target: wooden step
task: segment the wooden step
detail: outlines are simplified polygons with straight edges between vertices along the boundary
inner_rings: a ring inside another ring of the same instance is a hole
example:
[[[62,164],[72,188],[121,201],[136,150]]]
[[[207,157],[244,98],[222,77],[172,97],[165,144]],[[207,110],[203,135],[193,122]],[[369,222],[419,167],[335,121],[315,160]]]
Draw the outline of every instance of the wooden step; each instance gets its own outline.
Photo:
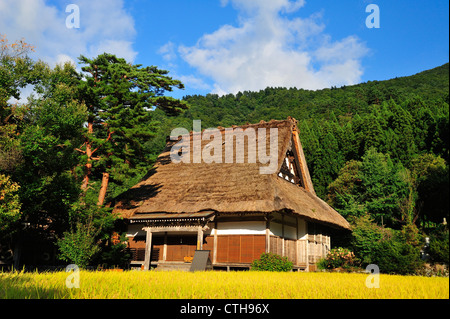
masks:
[[[160,262],[155,269],[157,271],[189,271],[191,266],[191,263],[177,262]]]

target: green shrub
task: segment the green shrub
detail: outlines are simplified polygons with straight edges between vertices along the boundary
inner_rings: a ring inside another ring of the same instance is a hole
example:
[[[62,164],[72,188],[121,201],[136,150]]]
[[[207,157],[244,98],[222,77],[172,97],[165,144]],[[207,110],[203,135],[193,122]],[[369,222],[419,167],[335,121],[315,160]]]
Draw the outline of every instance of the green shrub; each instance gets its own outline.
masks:
[[[348,249],[339,247],[340,248],[335,248],[330,250],[326,257],[321,259],[317,264],[318,269],[333,269],[338,268],[349,269],[354,268],[359,266],[359,259],[355,257],[354,253]]]
[[[131,256],[127,249],[127,243],[126,245],[127,240],[126,233],[121,234],[120,237],[116,232],[112,237],[110,242],[108,246],[102,248],[100,255],[100,262],[104,267],[109,268],[115,268],[117,267],[122,268],[126,268],[131,257]]]
[[[375,224],[372,218],[367,214],[363,214],[363,215],[352,220],[352,232],[351,247],[357,258],[361,260],[362,264],[366,265],[374,263],[372,259],[373,255],[373,251],[377,248],[378,243],[382,240],[391,237],[392,235],[389,229],[383,228]]]
[[[262,253],[259,260],[254,260],[251,265],[251,270],[264,271],[274,271],[283,272],[292,271],[293,263],[289,261],[287,257],[283,257],[272,253]]]
[[[91,224],[85,224],[77,223],[76,229],[69,232],[64,232],[63,238],[58,239],[57,244],[60,253],[58,258],[64,261],[72,263],[77,265],[81,268],[86,268],[89,264],[92,258],[99,250],[99,248],[95,241],[95,232]]]
[[[373,250],[372,255],[372,262],[377,265],[382,273],[392,273],[404,275],[409,274],[414,274],[421,265],[422,267],[422,262],[420,258],[420,249],[403,241],[397,236],[380,241],[377,245],[376,249]]]
[[[352,235],[351,245],[355,254],[361,261],[363,267],[369,264],[376,264],[382,273],[408,274],[412,274],[416,272],[422,264],[420,257],[420,249],[422,245],[422,237],[415,225],[409,224],[403,226],[401,230],[397,230],[381,227],[375,224],[371,218],[367,215],[363,215],[352,220],[352,226],[353,230]]]
[[[429,254],[432,262],[439,263],[444,263],[449,264],[449,232],[448,228],[444,226],[439,226],[430,236]]]

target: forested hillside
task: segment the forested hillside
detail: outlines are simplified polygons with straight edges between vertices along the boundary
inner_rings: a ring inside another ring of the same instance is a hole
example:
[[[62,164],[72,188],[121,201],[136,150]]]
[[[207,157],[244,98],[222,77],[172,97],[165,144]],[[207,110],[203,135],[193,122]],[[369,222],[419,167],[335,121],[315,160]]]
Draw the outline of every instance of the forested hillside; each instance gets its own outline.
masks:
[[[156,155],[163,145],[172,128],[180,126],[191,129],[193,119],[202,119],[202,128],[234,125],[294,117],[299,121],[300,136],[316,193],[349,220],[355,226],[350,246],[364,262],[391,263],[393,272],[413,272],[417,266],[418,250],[423,246],[424,236],[431,236],[436,259],[448,261],[448,228],[440,226],[449,215],[449,63],[411,76],[382,81],[371,81],[357,85],[313,91],[291,88],[267,88],[258,92],[240,92],[219,97],[213,94],[205,96],[188,96],[183,98],[191,107],[177,118],[169,118],[156,111],[156,116],[161,123],[161,130],[156,138],[147,144],[148,150]],[[400,255],[406,256],[404,261],[400,262]],[[370,243],[381,243],[375,247]]]
[[[246,92],[221,96],[210,94],[206,96],[188,96],[183,99],[190,105],[190,109],[177,118],[169,118],[158,111],[156,117],[161,123],[162,129],[159,134],[148,146],[150,151],[156,155],[165,143],[165,138],[173,127],[181,126],[192,129],[192,119],[202,119],[202,128],[243,124],[247,122],[255,123],[261,120],[282,119],[292,116],[299,121],[300,135],[316,191],[321,198],[327,199],[327,188],[338,176],[345,163],[351,160],[361,160],[362,156],[372,147],[381,153],[388,154],[393,161],[410,168],[415,157],[425,154],[432,154],[443,159],[448,163],[449,155],[449,107],[449,63],[442,66],[411,76],[382,81],[372,81],[358,85],[312,91],[292,88],[267,88],[258,92]]]

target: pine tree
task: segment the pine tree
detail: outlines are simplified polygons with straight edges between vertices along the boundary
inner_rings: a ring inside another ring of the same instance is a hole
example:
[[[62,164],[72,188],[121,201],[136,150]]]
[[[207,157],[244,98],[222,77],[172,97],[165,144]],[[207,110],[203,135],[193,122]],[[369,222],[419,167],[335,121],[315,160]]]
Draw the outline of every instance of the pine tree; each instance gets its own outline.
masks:
[[[102,178],[97,204],[102,207],[105,198],[111,172],[120,171],[136,168],[139,163],[145,163],[148,159],[143,151],[143,144],[154,135],[156,123],[152,122],[152,110],[156,108],[163,110],[167,115],[175,115],[187,108],[186,102],[164,96],[165,91],[171,91],[175,88],[184,89],[183,83],[168,76],[168,71],[161,70],[154,66],[146,67],[139,65],[132,65],[123,59],[111,54],[104,53],[93,59],[80,56],[79,61],[84,65],[82,69],[85,73],[84,81],[80,82],[82,97],[88,109],[87,129],[85,133],[85,141],[79,151],[85,154],[85,168],[82,190],[87,191],[93,168],[97,170],[97,175],[101,174]]]
[[[395,139],[391,146],[390,154],[392,158],[399,159],[404,165],[408,165],[413,155],[416,151],[416,146],[414,140],[412,122],[413,124],[413,120],[411,114],[406,110],[392,100],[387,101],[390,110],[392,110],[392,116],[389,120],[388,128],[392,129],[395,134]]]
[[[380,151],[382,145],[384,141],[383,134],[384,136],[383,130],[378,120],[378,117],[372,113],[364,117],[364,122],[363,126],[364,130],[364,137],[363,141],[364,145],[364,151],[371,149],[369,148],[374,148]]]

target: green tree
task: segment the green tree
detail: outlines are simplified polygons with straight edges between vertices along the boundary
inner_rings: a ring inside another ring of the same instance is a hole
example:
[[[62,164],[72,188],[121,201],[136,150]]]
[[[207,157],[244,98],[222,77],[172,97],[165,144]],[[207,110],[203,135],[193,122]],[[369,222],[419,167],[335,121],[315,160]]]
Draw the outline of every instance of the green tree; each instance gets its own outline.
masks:
[[[354,160],[358,159],[358,149],[359,147],[354,130],[353,131],[353,126],[351,122],[347,122],[342,128],[341,135],[340,134],[339,139],[341,146],[341,150],[344,156],[345,160],[345,161]]]
[[[18,221],[21,215],[21,205],[20,200],[18,194],[19,185],[11,180],[7,175],[0,174],[0,239],[10,234],[12,226]]]
[[[387,229],[381,227],[375,224],[373,219],[371,218],[369,214],[365,213],[357,217],[351,217],[352,229],[352,234],[351,238],[350,245],[356,256],[361,260],[364,265],[374,263],[373,254],[381,240],[391,237],[391,232]]]
[[[371,217],[380,225],[387,225],[391,227],[398,227],[408,222],[414,208],[412,182],[408,170],[404,168],[401,164],[394,164],[389,155],[379,153],[374,149],[370,149],[364,155],[361,162],[353,161],[347,162],[340,172],[338,177],[328,188],[328,202],[346,217],[359,216],[364,212],[368,212]]]
[[[429,252],[432,262],[449,264],[449,232],[448,225],[443,225],[441,224],[432,231],[429,236],[430,240]]]
[[[444,160],[439,156],[427,153],[416,156],[411,162],[411,170],[414,181],[414,187],[417,195],[414,221],[418,220],[423,224],[427,221],[438,223],[442,222],[444,218],[449,218],[449,206],[448,202],[449,194],[449,169]]]
[[[395,231],[391,237],[379,241],[371,253],[371,258],[373,263],[377,264],[380,269],[380,272],[385,273],[392,273],[404,275],[413,274],[422,266],[422,262],[420,258],[420,248],[407,242],[401,232]]]
[[[359,200],[360,189],[361,185],[360,170],[362,162],[358,161],[352,160],[346,163],[339,173],[339,175],[328,187],[328,195],[327,199],[329,204],[340,212],[343,217],[351,219],[360,216],[366,212],[365,204]]]
[[[385,155],[377,152],[373,149],[369,149],[363,157],[360,172],[361,184],[363,191],[360,198],[360,202],[364,203],[367,210],[377,222],[393,226],[403,219],[400,205],[403,200],[410,195],[410,185],[403,172],[405,169],[402,165],[393,163],[389,155]]]
[[[50,225],[41,236],[45,237],[53,231],[59,234],[68,227],[69,219],[72,212],[72,206],[79,198],[79,188],[77,180],[72,172],[78,164],[78,155],[74,150],[81,140],[81,128],[86,119],[86,109],[84,105],[79,103],[76,98],[76,87],[64,83],[60,79],[58,84],[54,86],[47,86],[42,97],[35,98],[31,97],[27,106],[26,118],[20,124],[21,128],[20,141],[22,156],[22,162],[15,171],[14,177],[22,187],[19,192],[22,204],[24,222],[32,224],[36,232],[41,233],[44,228],[39,225]],[[48,76],[62,79],[76,76],[73,66],[67,64],[63,66],[58,66],[53,70],[48,69]]]
[[[376,150],[381,151],[383,143],[385,139],[384,133],[378,116],[372,113],[364,117],[364,129],[363,148],[364,152],[371,148],[375,148]]]
[[[93,59],[89,59],[83,56],[79,58],[85,76],[80,86],[82,98],[88,109],[87,129],[84,135],[85,141],[79,151],[84,154],[85,165],[84,180],[81,188],[86,191],[93,174],[93,167],[97,177],[101,176],[101,185],[98,194],[97,205],[102,206],[106,195],[111,173],[113,178],[117,178],[122,174],[126,175],[135,174],[140,164],[148,165],[148,159],[143,147],[144,142],[155,134],[157,122],[152,121],[152,110],[156,108],[162,110],[169,115],[176,115],[188,107],[186,103],[170,97],[164,96],[164,92],[184,87],[182,83],[167,76],[168,72],[153,66],[143,68],[139,65],[133,65],[122,59],[110,54],[104,53]]]
[[[44,64],[39,62],[35,63],[27,55],[35,49],[23,40],[17,41],[10,44],[6,36],[0,34],[0,172],[12,173],[21,160],[20,146],[18,139],[19,132],[18,125],[24,116],[24,112],[17,104],[12,102],[12,99],[20,100],[20,90],[29,84],[35,84],[40,77]]]
[[[64,237],[57,241],[58,248],[60,253],[59,258],[67,262],[75,264],[81,268],[86,268],[89,264],[95,254],[99,252],[100,249],[95,239],[98,234],[98,230],[89,222],[84,224],[80,222],[76,224],[76,228],[63,234]]]
[[[127,242],[126,232],[119,236],[116,232],[104,247],[102,247],[101,254],[99,257],[103,266],[110,268],[120,267],[121,268],[126,268],[129,262],[130,258],[130,254],[127,248],[128,245]]]
[[[394,137],[386,151],[394,158],[399,159],[404,165],[408,165],[413,156],[416,151],[416,146],[414,141],[413,128],[413,119],[410,113],[392,100],[384,103],[387,103],[387,107],[392,111],[392,116],[388,120],[388,128],[393,131]]]

